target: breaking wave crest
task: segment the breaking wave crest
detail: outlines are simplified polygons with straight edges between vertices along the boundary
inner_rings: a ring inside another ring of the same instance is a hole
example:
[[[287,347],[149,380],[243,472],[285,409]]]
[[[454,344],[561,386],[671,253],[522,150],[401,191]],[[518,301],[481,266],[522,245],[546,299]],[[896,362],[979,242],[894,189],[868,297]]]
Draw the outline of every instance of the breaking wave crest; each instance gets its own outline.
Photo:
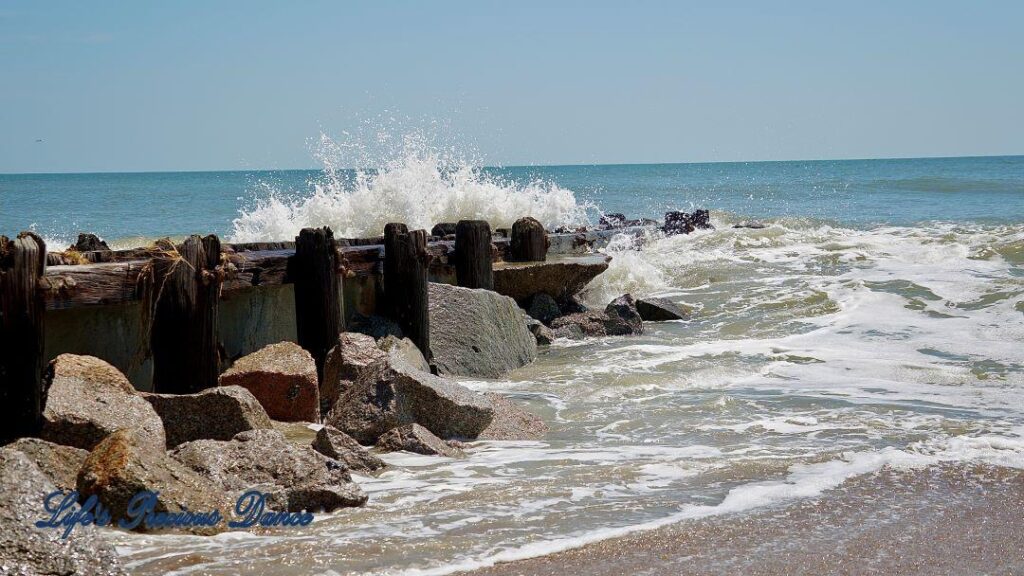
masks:
[[[510,226],[519,217],[532,216],[551,229],[561,226],[580,226],[588,224],[592,205],[578,200],[572,191],[541,179],[518,183],[488,173],[477,164],[432,143],[420,133],[402,135],[393,153],[383,160],[367,160],[364,155],[353,158],[350,150],[362,148],[357,144],[321,136],[316,156],[323,166],[322,177],[310,182],[311,193],[288,193],[263,182],[261,196],[250,209],[242,210],[234,222],[230,238],[232,242],[290,240],[304,227],[330,226],[337,237],[371,237],[380,235],[385,223],[404,222],[412,228],[430,229],[434,224],[469,219],[487,220],[494,228]],[[351,161],[368,168],[347,169]]]

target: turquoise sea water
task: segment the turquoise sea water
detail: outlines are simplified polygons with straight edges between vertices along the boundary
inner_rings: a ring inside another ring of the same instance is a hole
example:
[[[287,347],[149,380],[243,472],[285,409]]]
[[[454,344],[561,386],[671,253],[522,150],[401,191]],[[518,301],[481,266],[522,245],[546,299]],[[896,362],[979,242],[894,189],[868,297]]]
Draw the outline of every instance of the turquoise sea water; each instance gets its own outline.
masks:
[[[502,189],[522,190],[535,181],[572,192],[578,202],[591,204],[586,215],[594,222],[600,210],[624,213],[631,217],[658,217],[668,209],[699,207],[728,211],[742,218],[807,217],[860,227],[882,223],[901,225],[927,221],[1024,222],[1024,156],[998,157],[692,164],[543,166],[484,169],[474,181],[497,182]],[[349,171],[296,170],[292,171],[59,174],[0,175],[0,233],[10,235],[24,229],[33,229],[50,239],[65,242],[84,230],[112,239],[207,233],[232,236],[233,220],[273,195],[293,204],[315,193],[315,189],[342,191],[355,186],[356,173]],[[430,204],[432,196],[459,192],[459,182],[448,182],[447,189],[420,189],[422,197],[397,201]],[[418,179],[408,187],[415,190],[424,180],[406,165],[390,172]],[[443,179],[451,167],[435,167]]]

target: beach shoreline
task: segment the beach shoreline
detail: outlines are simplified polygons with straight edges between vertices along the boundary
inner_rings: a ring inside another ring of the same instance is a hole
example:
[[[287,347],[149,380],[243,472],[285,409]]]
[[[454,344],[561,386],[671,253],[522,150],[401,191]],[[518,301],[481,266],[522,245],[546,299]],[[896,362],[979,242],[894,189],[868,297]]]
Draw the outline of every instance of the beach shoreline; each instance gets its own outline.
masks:
[[[1015,469],[975,466],[947,465],[912,471],[885,470],[849,481],[817,497],[747,512],[678,523],[543,556],[508,562],[460,574],[479,576],[548,575],[574,574],[609,575],[759,574],[766,575],[817,574],[1020,574],[1024,569],[1024,472]]]

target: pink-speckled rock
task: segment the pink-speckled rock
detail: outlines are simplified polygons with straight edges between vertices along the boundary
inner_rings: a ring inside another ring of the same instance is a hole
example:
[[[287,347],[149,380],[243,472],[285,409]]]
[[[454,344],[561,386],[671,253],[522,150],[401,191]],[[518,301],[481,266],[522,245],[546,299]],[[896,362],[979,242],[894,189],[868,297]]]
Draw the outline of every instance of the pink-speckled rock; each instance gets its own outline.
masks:
[[[219,382],[221,386],[237,385],[247,389],[254,395],[272,419],[282,421],[297,421],[318,422],[320,418],[319,388],[315,363],[311,355],[296,344],[289,342],[281,342],[263,348],[236,361],[234,365],[220,376]]]

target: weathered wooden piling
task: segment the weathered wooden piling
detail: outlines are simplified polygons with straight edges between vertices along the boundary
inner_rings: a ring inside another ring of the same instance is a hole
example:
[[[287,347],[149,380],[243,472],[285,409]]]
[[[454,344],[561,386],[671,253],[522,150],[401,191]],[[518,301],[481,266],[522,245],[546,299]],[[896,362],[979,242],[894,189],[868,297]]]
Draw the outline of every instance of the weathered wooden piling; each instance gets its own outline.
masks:
[[[37,434],[40,428],[44,398],[43,382],[44,352],[44,318],[45,304],[39,284],[45,270],[46,250],[44,241],[34,233],[23,232],[14,240],[0,235],[0,445],[20,437]]]
[[[516,261],[546,261],[546,255],[549,245],[547,234],[542,224],[533,217],[522,217],[513,224],[511,235],[510,259]]]
[[[493,276],[491,231],[488,222],[480,220],[463,220],[457,223],[455,235],[454,260],[458,285],[469,288],[479,288],[493,290],[494,284]]]
[[[324,362],[328,351],[337,343],[339,334],[344,329],[340,291],[339,258],[332,230],[328,227],[302,229],[296,240],[295,254],[289,263],[288,274],[294,284],[297,337],[299,345],[309,352],[315,360],[319,379],[323,380]]]
[[[431,357],[429,341],[428,280],[428,270],[431,257],[427,250],[425,230],[409,231],[405,224],[392,223],[386,225],[384,231],[385,246],[384,263],[384,295],[386,315],[398,324],[405,336],[411,339],[429,361]]]
[[[154,366],[153,383],[156,393],[193,393],[217,385],[220,367],[218,309],[221,284],[223,280],[223,269],[220,265],[221,248],[218,236],[210,235],[203,238],[193,234],[176,250],[171,244],[153,258],[154,312],[151,330],[151,346]]]

